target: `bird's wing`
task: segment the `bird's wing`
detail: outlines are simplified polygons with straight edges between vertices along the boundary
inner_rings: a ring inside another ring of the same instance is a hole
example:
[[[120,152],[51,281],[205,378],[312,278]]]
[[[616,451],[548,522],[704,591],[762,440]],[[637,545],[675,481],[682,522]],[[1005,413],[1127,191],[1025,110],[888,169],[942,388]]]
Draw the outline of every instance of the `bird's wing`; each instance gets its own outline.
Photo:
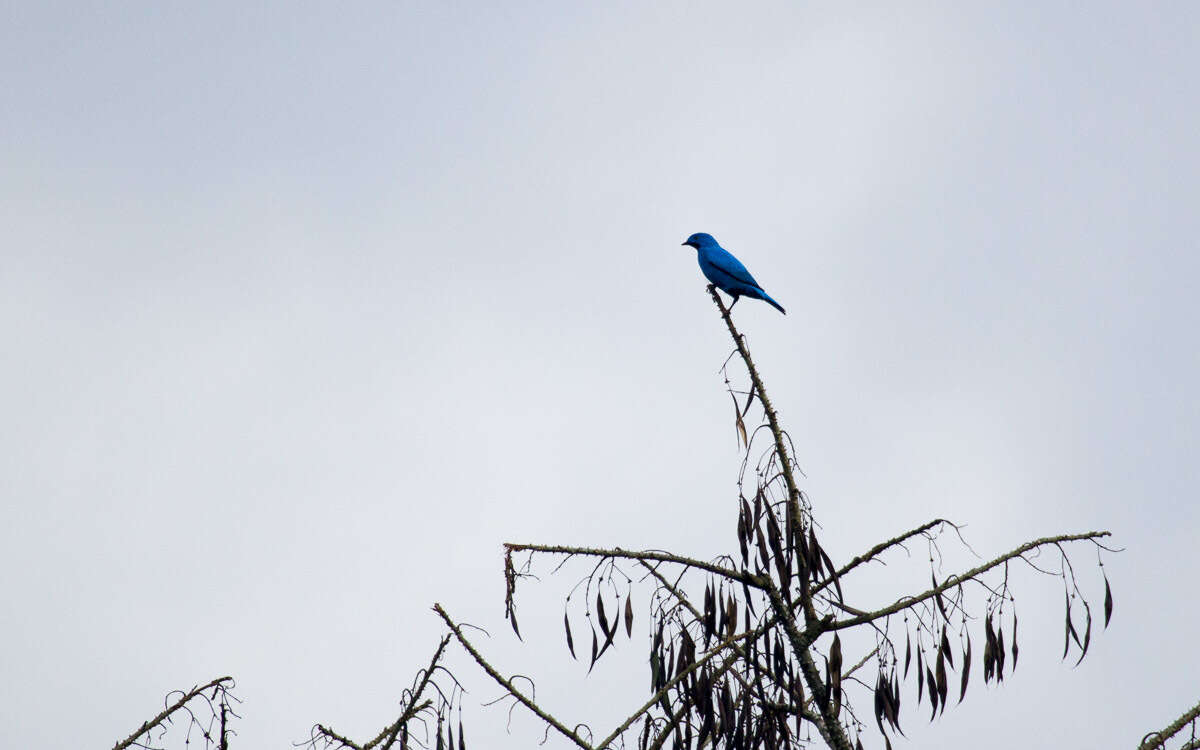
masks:
[[[715,267],[732,278],[742,283],[761,289],[761,287],[739,260],[723,248],[718,251],[714,251],[710,256],[710,260]]]

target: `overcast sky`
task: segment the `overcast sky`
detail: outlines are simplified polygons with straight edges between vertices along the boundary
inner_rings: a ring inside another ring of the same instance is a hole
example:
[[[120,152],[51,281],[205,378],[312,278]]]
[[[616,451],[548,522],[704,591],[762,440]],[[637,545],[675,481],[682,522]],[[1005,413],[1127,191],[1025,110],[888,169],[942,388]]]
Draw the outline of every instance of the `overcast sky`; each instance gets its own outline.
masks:
[[[109,747],[158,710],[165,692],[233,673],[245,702],[236,747],[289,747],[319,721],[364,738],[395,718],[400,693],[441,635],[431,602],[492,631],[481,643],[503,671],[528,673],[567,723],[616,721],[645,698],[644,633],[586,680],[561,643],[559,590],[580,571],[522,588],[522,646],[504,624],[500,543],[510,540],[668,548],[703,558],[734,550],[737,443],[719,369],[731,347],[684,237],[707,230],[738,255],[789,314],[748,299],[735,308],[797,449],[828,551],[839,561],[934,516],[956,519],[984,558],[1045,534],[1109,528],[1124,553],[1105,558],[1117,613],[1079,668],[1061,663],[1061,586],[1055,578],[1020,577],[1021,667],[1000,689],[978,686],[931,726],[910,713],[899,746],[1007,748],[1036,736],[1066,747],[1129,746],[1200,700],[1198,556],[1200,144],[1200,6],[1193,2],[995,3],[452,3],[6,2],[0,12],[0,414],[0,723],[10,748]],[[454,652],[451,659],[470,689],[465,720],[475,746],[525,748],[542,737],[533,720],[478,706],[498,694]],[[1078,547],[1081,578],[1100,601],[1093,550]],[[904,587],[928,580],[919,548]],[[860,591],[866,605],[896,598],[896,588]]]

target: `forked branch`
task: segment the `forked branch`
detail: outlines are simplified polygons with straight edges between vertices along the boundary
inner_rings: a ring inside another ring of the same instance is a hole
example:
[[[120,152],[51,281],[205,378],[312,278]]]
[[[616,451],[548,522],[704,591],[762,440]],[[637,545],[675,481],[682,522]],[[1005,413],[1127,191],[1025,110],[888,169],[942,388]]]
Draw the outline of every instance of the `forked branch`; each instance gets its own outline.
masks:
[[[360,744],[321,724],[315,726],[308,744],[314,746],[323,740],[327,747],[347,748],[351,750],[372,750],[378,746],[381,750],[389,750],[406,729],[408,723],[424,711],[433,707],[432,699],[422,699],[425,692],[431,683],[451,636],[446,634],[439,643],[427,667],[417,674],[413,687],[405,694],[405,706],[398,719],[386,727],[370,741]]]

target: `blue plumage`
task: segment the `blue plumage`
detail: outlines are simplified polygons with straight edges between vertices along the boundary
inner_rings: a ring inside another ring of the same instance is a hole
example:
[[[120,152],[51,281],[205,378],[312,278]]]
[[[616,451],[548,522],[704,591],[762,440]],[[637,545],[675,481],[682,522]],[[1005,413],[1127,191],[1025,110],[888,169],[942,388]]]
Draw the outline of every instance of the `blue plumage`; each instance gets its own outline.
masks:
[[[700,268],[705,276],[710,282],[733,298],[730,308],[743,296],[763,300],[785,314],[785,309],[767,294],[739,260],[719,245],[713,237],[706,233],[692,234],[682,245],[693,246],[697,251]]]

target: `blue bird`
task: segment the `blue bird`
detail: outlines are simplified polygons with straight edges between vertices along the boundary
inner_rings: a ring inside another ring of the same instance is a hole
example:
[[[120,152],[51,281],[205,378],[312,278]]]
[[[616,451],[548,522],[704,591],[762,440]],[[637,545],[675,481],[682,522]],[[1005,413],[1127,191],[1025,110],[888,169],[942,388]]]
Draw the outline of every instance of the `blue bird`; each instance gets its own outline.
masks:
[[[711,235],[706,233],[694,233],[682,245],[694,247],[698,253],[698,262],[703,273],[710,282],[733,298],[730,309],[736,304],[741,295],[763,300],[785,314],[785,309],[767,294],[739,260],[719,245]]]

